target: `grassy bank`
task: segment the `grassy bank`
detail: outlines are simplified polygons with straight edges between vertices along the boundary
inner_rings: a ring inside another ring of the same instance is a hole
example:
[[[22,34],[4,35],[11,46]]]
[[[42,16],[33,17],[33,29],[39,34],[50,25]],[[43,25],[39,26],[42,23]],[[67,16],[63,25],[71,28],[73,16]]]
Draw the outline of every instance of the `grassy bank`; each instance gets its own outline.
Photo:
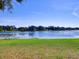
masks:
[[[0,40],[0,59],[79,59],[79,39],[77,38],[73,38],[75,39],[25,39],[27,40],[24,39],[20,40],[22,39],[18,40],[19,39],[11,40]]]

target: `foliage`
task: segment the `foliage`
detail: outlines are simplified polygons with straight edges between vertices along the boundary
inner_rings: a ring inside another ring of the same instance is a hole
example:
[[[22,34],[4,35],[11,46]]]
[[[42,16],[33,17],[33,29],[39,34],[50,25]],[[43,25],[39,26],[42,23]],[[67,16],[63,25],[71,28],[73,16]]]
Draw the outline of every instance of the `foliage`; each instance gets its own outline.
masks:
[[[13,8],[13,5],[12,5],[15,0],[0,0],[0,10],[5,11],[3,10],[7,9],[9,10]],[[16,0],[17,3],[20,3],[24,0]]]
[[[3,31],[2,27],[0,25],[0,31]]]
[[[16,28],[15,26],[0,26],[0,31],[58,31],[71,30],[79,30],[79,28],[77,27],[74,28],[70,27],[58,27],[50,26],[46,27],[42,26],[35,26],[31,25],[33,26],[24,27],[20,27]]]

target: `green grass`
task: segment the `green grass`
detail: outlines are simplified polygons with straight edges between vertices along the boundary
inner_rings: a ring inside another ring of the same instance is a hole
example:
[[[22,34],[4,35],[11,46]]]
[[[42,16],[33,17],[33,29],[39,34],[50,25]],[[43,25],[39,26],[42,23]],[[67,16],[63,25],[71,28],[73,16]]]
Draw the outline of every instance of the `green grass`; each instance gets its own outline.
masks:
[[[75,44],[79,44],[79,38],[73,38],[75,39],[70,38],[72,39],[66,38],[68,39],[64,38],[66,39],[61,38],[63,39],[16,39],[10,40],[12,39],[4,40],[0,40],[0,46],[3,45],[5,46],[10,45],[32,45],[45,44],[70,44],[74,45]]]
[[[25,39],[27,40],[23,39],[18,39],[10,40],[12,39],[6,40],[7,39],[3,40],[0,40],[0,59],[79,59],[79,38],[73,38],[69,39],[71,38],[64,39],[66,38],[58,39],[39,39],[35,38],[37,39]]]

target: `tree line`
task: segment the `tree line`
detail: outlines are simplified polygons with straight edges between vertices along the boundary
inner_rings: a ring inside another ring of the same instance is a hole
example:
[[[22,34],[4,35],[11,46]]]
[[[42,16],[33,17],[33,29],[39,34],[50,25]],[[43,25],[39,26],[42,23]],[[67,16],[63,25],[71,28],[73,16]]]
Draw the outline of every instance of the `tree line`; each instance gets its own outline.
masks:
[[[4,31],[2,32],[7,31],[55,31],[68,30],[79,30],[79,28],[77,27],[74,28],[70,27],[62,27],[56,26],[58,27],[52,26],[45,27],[43,26],[35,26],[31,25],[33,26],[23,27],[18,27],[18,28],[14,26],[0,26],[0,31]]]

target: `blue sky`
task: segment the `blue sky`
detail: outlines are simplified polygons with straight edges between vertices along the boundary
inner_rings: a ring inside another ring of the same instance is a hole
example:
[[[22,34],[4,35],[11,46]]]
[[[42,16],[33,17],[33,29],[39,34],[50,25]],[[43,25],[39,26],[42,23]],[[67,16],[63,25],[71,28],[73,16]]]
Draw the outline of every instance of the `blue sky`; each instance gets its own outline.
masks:
[[[36,25],[35,26],[43,25],[41,26],[57,26],[72,27],[79,27],[79,0],[26,0],[28,1],[24,0],[24,1],[21,6],[18,2],[18,5],[15,1],[13,4],[14,6],[14,10],[13,8],[12,13],[10,13],[6,11],[2,12],[0,10],[0,25],[14,25],[18,27],[21,26],[25,27],[24,26]]]

